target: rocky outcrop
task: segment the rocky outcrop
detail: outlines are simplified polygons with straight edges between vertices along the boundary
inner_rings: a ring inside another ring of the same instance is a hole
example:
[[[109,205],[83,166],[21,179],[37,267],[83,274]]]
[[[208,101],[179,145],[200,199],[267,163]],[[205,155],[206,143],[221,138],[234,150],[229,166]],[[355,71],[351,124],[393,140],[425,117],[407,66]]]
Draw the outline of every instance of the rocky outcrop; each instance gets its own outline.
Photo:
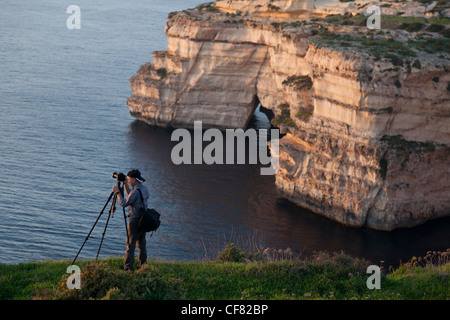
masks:
[[[442,36],[442,28],[436,33],[425,32],[416,41],[417,34],[393,28],[381,31],[371,31],[361,25],[361,16],[350,15],[298,20],[291,15],[283,21],[278,8],[268,8],[275,12],[275,20],[253,19],[253,12],[226,6],[226,1],[218,1],[216,6],[212,3],[202,5],[194,9],[170,14],[165,31],[168,38],[168,50],[153,52],[153,62],[142,66],[130,81],[133,92],[127,103],[133,116],[153,125],[192,128],[195,120],[203,120],[203,128],[245,128],[258,103],[273,112],[272,124],[278,127],[283,135],[279,142],[280,169],[276,175],[276,186],[282,196],[317,213],[350,226],[363,226],[384,230],[416,225],[433,218],[450,215],[450,146],[450,84],[448,42]],[[247,5],[261,11],[262,1],[248,1]],[[292,5],[308,5],[309,1],[290,1]],[[264,1],[275,6],[289,1]],[[344,19],[346,24],[333,23],[338,18]],[[395,40],[402,37],[406,39],[403,43]],[[241,7],[247,1],[238,1]]]

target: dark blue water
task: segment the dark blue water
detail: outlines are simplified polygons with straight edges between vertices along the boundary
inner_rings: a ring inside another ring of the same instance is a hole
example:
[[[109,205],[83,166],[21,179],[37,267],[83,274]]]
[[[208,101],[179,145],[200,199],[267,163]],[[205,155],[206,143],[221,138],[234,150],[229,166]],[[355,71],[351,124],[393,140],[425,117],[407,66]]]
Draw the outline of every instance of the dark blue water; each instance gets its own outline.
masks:
[[[381,260],[393,263],[433,250],[449,248],[449,219],[436,220],[419,227],[387,233],[363,229],[349,229],[281,200],[275,189],[273,176],[260,176],[259,165],[173,165],[169,156],[174,143],[170,141],[170,131],[151,127],[136,121],[129,114],[125,99],[131,94],[128,78],[135,74],[140,65],[151,60],[152,51],[165,49],[167,44],[163,29],[169,12],[194,6],[205,1],[186,0],[92,1],[81,0],[73,1],[50,0],[42,1],[19,0],[0,2],[0,157],[1,161],[0,184],[0,263],[15,263],[39,260],[73,259],[106,202],[115,181],[111,176],[112,172],[140,168],[152,195],[149,203],[163,214],[163,225],[155,235],[149,239],[149,257],[166,260],[192,260],[214,255],[230,240],[249,247],[291,248],[306,255],[319,250],[343,250],[352,255],[365,257],[377,263]],[[107,230],[100,257],[124,255],[126,237],[122,211],[119,207]],[[107,216],[107,211],[101,218],[80,255],[82,259],[95,257]],[[81,30],[70,30],[66,28],[67,8],[71,3],[81,7]],[[262,117],[254,120],[255,125],[266,120]]]

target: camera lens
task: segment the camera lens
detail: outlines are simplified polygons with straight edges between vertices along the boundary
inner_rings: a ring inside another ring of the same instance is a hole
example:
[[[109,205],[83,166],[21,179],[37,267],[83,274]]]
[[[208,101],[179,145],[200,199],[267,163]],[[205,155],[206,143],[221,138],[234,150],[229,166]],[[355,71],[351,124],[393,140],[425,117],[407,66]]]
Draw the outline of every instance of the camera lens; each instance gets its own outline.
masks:
[[[114,172],[112,175],[112,177],[116,179],[121,182],[124,182],[126,180],[126,176],[122,173],[120,173]]]

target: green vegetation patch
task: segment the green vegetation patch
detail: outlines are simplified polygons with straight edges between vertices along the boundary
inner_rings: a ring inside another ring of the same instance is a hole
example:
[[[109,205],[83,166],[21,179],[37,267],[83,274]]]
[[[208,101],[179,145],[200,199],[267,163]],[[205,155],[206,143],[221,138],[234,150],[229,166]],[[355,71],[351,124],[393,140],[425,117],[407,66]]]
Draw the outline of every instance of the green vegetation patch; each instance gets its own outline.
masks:
[[[410,32],[432,32],[440,34],[446,38],[450,38],[450,18],[432,18],[410,17],[395,16],[383,15],[381,21],[381,27],[382,29],[377,32],[382,33],[388,30],[404,30]],[[342,15],[332,15],[319,19],[315,19],[316,23],[322,21],[333,25],[366,26],[367,16],[359,15],[353,16],[349,14]],[[437,39],[433,42],[440,42],[440,47],[436,50],[439,52],[448,52],[449,48],[445,39]],[[413,43],[420,43],[419,48],[428,47],[429,43],[421,40],[418,40],[411,43],[413,47],[417,47]],[[319,27],[320,33],[326,33],[326,28]],[[344,41],[343,46],[349,46]],[[313,34],[318,34],[318,30]],[[433,52],[430,48],[429,53]],[[357,39],[353,39],[354,41],[358,41]],[[338,38],[337,40],[343,40]]]
[[[388,40],[382,39],[377,40],[360,37],[355,37],[348,35],[337,35],[329,32],[319,33],[323,39],[325,44],[334,44],[343,47],[353,47],[359,50],[365,50],[369,52],[374,55],[376,59],[380,59],[383,57],[390,57],[394,55],[400,57],[413,57],[417,55],[411,50],[408,46],[403,43],[395,41],[391,39]]]
[[[29,299],[41,292],[48,292],[53,291],[53,289],[65,273],[69,263],[60,261],[58,262],[44,262],[22,263],[15,265],[6,265],[0,264],[0,300],[12,299],[25,300]]]
[[[402,135],[390,136],[386,135],[381,138],[381,141],[385,141],[388,143],[388,147],[395,150],[404,152],[413,153],[425,153],[432,152],[436,149],[436,145],[431,142],[426,142],[410,141],[403,139]]]
[[[295,87],[296,90],[309,90],[312,88],[313,84],[312,79],[307,75],[292,75],[282,82],[283,85],[287,85]]]
[[[384,180],[386,178],[388,167],[388,161],[384,158],[382,158],[379,162],[380,169],[379,170],[380,174]]]
[[[429,24],[450,25],[450,18],[427,18],[407,16],[391,15],[382,15],[382,28],[387,28],[398,29],[399,26],[403,24],[413,24],[411,23]],[[393,24],[389,24],[390,21]]]
[[[362,26],[366,26],[367,17],[363,15],[357,15],[353,16],[349,14],[340,15],[338,14],[333,14],[325,17],[319,20],[319,21],[323,21],[334,25],[343,25]]]
[[[355,48],[357,52],[365,51],[374,56],[375,60],[386,59],[391,60],[395,66],[403,66],[405,61],[416,57],[423,52],[434,54],[444,54],[450,52],[450,39],[430,39],[411,41],[404,43],[390,39],[374,39],[362,37],[358,37],[347,35],[337,35],[327,31],[325,32],[320,32],[319,34],[323,40],[321,44],[328,46],[335,46],[343,48]]]
[[[216,13],[220,12],[220,10],[214,6],[212,2],[209,3],[201,4],[196,7],[198,12],[199,13],[200,13],[204,10],[208,12],[211,12]]]
[[[313,112],[308,110],[302,109],[296,113],[296,117],[305,122],[308,122],[311,117],[313,113]]]
[[[398,30],[399,29],[411,31],[418,31],[423,29],[427,25],[433,25],[429,31],[430,32],[442,32],[446,26],[450,25],[450,18],[427,18],[406,16],[406,17],[395,15],[382,15],[381,20],[381,25],[382,29]],[[360,15],[342,14],[344,15],[336,14],[332,14],[320,19],[316,19],[316,21],[323,21],[335,25],[342,25],[365,26],[368,16]],[[436,27],[437,24],[441,27]]]
[[[440,144],[436,144],[432,142],[427,141],[423,142],[419,141],[411,141],[404,139],[402,135],[388,136],[390,135],[385,135],[379,140],[386,143],[387,143],[387,148],[392,152],[389,152],[387,157],[381,158],[379,162],[379,172],[383,179],[385,179],[387,175],[388,171],[388,161],[391,157],[388,155],[400,156],[402,160],[401,163],[402,169],[409,160],[411,155],[415,154],[424,155],[431,152],[435,151],[437,147],[442,147],[446,145]]]
[[[297,126],[294,121],[291,117],[290,108],[289,104],[285,103],[286,104],[281,104],[277,107],[281,109],[281,114],[277,116],[273,119],[271,120],[271,124],[276,127],[278,127],[282,126],[291,127],[297,129]]]
[[[122,271],[124,258],[110,258],[97,261],[78,261],[77,265],[81,268],[81,290],[67,289],[68,274],[65,272],[71,261],[28,263],[13,265],[0,265],[0,295],[1,300],[18,299],[91,299],[97,300],[158,299],[218,300],[223,299],[301,300],[318,299],[334,300],[339,299],[386,299],[390,300],[419,299],[448,299],[449,271],[450,273],[449,251],[428,253],[424,258],[415,258],[395,269],[386,270],[381,266],[381,289],[371,290],[367,288],[367,269],[371,262],[341,253],[331,253],[319,252],[310,257],[301,259],[298,255],[288,255],[281,259],[273,259],[266,255],[267,249],[258,254],[246,255],[236,246],[229,244],[215,261],[174,262],[152,261],[147,265],[133,273],[129,271]],[[258,257],[252,260],[249,256]]]
[[[168,75],[167,70],[164,68],[159,68],[161,69],[157,69],[156,71],[159,76],[160,76],[160,80],[164,80]]]
[[[414,48],[420,51],[423,51],[427,53],[449,53],[450,51],[450,39],[425,39],[427,40],[409,42],[408,44],[410,48]]]

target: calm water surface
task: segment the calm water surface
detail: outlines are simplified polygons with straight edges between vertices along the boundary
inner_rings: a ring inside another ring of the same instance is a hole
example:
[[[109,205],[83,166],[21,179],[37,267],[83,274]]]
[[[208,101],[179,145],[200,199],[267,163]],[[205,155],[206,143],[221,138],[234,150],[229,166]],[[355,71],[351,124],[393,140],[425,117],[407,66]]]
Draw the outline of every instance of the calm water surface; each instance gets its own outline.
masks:
[[[414,255],[424,255],[427,250],[437,250],[449,247],[450,219],[435,220],[419,227],[387,233],[370,230],[347,228],[281,200],[276,191],[273,177],[259,175],[259,165],[174,166],[169,155],[174,144],[170,139],[171,131],[151,127],[134,120],[129,114],[125,101],[131,92],[128,80],[140,66],[151,59],[152,51],[166,49],[167,43],[163,30],[169,12],[194,6],[205,1],[184,0],[166,1],[159,0],[133,1],[132,6],[121,1],[75,1],[81,8],[81,30],[66,29],[67,8],[73,1],[49,0],[44,1],[19,0],[2,2],[0,13],[0,157],[1,161],[0,190],[0,263],[15,263],[39,260],[73,259],[109,196],[113,183],[111,172],[140,168],[153,195],[149,203],[163,213],[163,226],[149,241],[149,257],[167,260],[189,260],[212,256],[229,241],[275,248],[291,248],[306,255],[318,250],[343,250],[352,255],[365,257],[377,263],[382,260],[392,263],[407,259]],[[125,247],[125,231],[122,212],[120,207],[110,222],[101,251],[102,257],[123,255]],[[83,259],[95,257],[107,216],[105,212],[79,256]],[[262,117],[255,119],[254,126],[265,125]]]

